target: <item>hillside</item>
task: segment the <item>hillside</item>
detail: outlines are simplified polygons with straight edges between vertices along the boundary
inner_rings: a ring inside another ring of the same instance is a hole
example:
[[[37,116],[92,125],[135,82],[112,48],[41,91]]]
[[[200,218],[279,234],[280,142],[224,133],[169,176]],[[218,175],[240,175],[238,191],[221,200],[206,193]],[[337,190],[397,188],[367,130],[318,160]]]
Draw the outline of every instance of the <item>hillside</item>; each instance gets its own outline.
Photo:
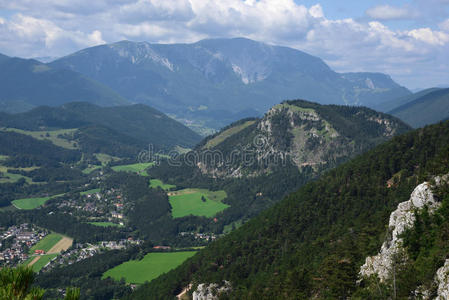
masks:
[[[429,282],[444,263],[447,252],[435,250],[448,248],[446,234],[448,221],[447,214],[447,192],[438,188],[435,192],[437,201],[443,201],[444,212],[435,221],[424,218],[416,233],[410,232],[406,249],[413,261],[397,265],[396,282],[398,289],[393,289],[393,281],[380,282],[374,278],[365,280],[358,286],[360,268],[368,257],[377,253],[389,232],[385,233],[385,227],[392,212],[397,208],[399,203],[409,200],[415,187],[426,181],[432,182],[434,176],[449,173],[449,140],[440,138],[449,135],[449,123],[445,122],[414,131],[395,138],[327,173],[318,180],[306,185],[275,206],[200,252],[178,268],[139,288],[129,299],[172,299],[192,282],[190,294],[194,291],[201,294],[210,290],[220,291],[232,299],[273,299],[280,296],[286,299],[321,298],[331,299],[353,297],[363,299],[380,299],[393,297],[393,292],[399,298],[408,298],[422,284]],[[431,256],[431,264],[419,260]],[[424,279],[419,282],[413,278]]]
[[[56,69],[32,59],[11,58],[3,55],[0,58],[0,80],[1,84],[0,95],[0,111],[13,112],[23,112],[40,105],[57,106],[70,102],[77,101],[85,101],[104,106],[111,106],[129,104],[128,101],[104,85],[89,79],[79,73],[73,71]]]
[[[416,128],[425,126],[426,125],[436,123],[449,117],[449,89],[438,89],[425,94],[419,97],[414,100],[392,110],[389,113],[399,118],[405,122]]]
[[[290,162],[302,171],[307,170],[317,173],[323,170],[331,168],[343,161],[365,151],[395,135],[403,133],[411,128],[395,118],[385,114],[376,112],[368,108],[331,105],[323,105],[301,100],[283,102],[275,106],[268,111],[263,118],[243,120],[229,126],[220,132],[204,140],[197,148],[200,154],[199,165],[203,173],[219,177],[236,177],[260,175],[283,167]],[[208,154],[220,154],[225,163],[216,161],[216,157]],[[252,162],[247,163],[250,157]]]
[[[370,106],[391,99],[410,94],[408,90],[394,82],[388,75],[376,73],[356,73],[340,74],[335,72],[319,58],[291,48],[270,45],[242,38],[234,39],[210,39],[191,44],[152,44],[144,42],[139,43],[126,41],[84,49],[50,63],[51,67],[76,71],[81,73],[108,86],[129,100],[150,105],[166,113],[170,113],[187,123],[197,126],[219,128],[241,118],[258,116],[277,103],[285,99],[303,98],[326,104],[332,103]]]
[[[94,134],[92,126],[96,126],[96,137],[105,140],[105,135],[115,135],[114,140],[122,140],[124,144],[137,145],[143,149],[147,150],[149,144],[153,145],[156,150],[168,150],[178,146],[190,148],[200,141],[200,136],[185,126],[152,108],[141,104],[127,106],[109,107],[102,107],[83,102],[69,103],[59,107],[42,106],[25,113],[13,114],[0,113],[0,127],[8,127],[32,131],[41,130],[68,129],[90,127],[89,131],[85,128],[82,132]],[[99,127],[105,128],[101,133]],[[83,142],[87,146],[88,142]]]
[[[385,102],[382,102],[372,107],[376,110],[384,112],[388,112],[394,109],[404,105],[422,97],[430,93],[442,89],[440,88],[429,88],[417,92],[415,93],[400,97],[395,99],[391,99]]]

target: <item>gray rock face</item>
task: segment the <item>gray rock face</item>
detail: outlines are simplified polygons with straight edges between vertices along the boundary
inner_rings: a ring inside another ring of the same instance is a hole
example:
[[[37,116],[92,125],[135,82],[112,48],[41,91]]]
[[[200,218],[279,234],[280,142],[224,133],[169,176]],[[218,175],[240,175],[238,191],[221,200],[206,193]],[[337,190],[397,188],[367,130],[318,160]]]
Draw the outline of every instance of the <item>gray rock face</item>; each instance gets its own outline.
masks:
[[[409,200],[399,204],[397,209],[390,215],[389,224],[389,229],[391,234],[383,244],[379,253],[375,256],[367,257],[364,265],[362,265],[360,272],[360,277],[367,277],[373,275],[377,275],[380,280],[384,281],[391,278],[394,259],[403,254],[404,250],[402,246],[403,241],[399,236],[407,229],[411,228],[413,226],[415,219],[414,212],[426,206],[428,206],[430,213],[439,207],[439,203],[435,201],[434,196],[431,190],[431,186],[428,182],[424,182],[416,187]],[[437,183],[438,185],[439,180],[438,178]]]
[[[218,300],[221,294],[222,295],[228,292],[232,289],[229,281],[224,281],[223,285],[219,285],[215,283],[208,284],[204,283],[198,285],[197,289],[193,292],[193,300]]]
[[[437,285],[438,283],[438,288],[436,300],[444,300],[449,299],[449,259],[446,259],[445,264],[440,268],[437,271],[435,281]]]

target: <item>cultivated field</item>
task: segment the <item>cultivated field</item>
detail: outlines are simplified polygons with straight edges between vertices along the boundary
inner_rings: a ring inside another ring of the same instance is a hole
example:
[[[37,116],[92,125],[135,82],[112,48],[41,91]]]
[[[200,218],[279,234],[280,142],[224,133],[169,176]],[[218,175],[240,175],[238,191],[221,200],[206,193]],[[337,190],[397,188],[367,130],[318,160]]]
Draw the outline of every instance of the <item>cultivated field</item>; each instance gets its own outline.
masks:
[[[51,233],[44,238],[31,248],[29,252],[31,256],[24,264],[32,267],[35,272],[39,271],[49,262],[61,252],[67,250],[73,243],[73,239],[56,233]],[[42,255],[33,255],[35,250],[44,250],[46,254]]]
[[[144,170],[151,166],[155,164],[151,162],[148,163],[138,163],[134,164],[124,165],[113,166],[112,169],[117,172],[120,171],[137,173],[144,176],[148,176],[147,172]]]
[[[150,182],[150,187],[155,188],[160,187],[160,188],[165,190],[169,190],[176,187],[175,185],[165,184],[160,180],[158,179],[151,179]]]
[[[195,251],[186,251],[184,252],[154,253],[149,253],[141,260],[135,260],[126,262],[105,272],[102,278],[110,277],[116,280],[124,278],[127,283],[134,283],[141,284],[146,281],[150,281],[164,273],[165,273],[175,268],[196,253]]]
[[[170,203],[172,207],[172,213],[173,219],[190,215],[211,217],[230,206],[221,202],[221,201],[227,197],[226,191],[210,191],[206,189],[195,189],[191,188],[178,191],[170,192],[168,194]],[[204,196],[205,201],[201,200]]]

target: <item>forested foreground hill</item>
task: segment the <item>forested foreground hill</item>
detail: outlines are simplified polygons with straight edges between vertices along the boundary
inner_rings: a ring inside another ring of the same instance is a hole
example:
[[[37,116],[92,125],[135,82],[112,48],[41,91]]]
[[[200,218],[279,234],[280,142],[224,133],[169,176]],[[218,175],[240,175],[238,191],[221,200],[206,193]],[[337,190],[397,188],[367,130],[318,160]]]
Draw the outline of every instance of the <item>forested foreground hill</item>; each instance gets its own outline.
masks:
[[[139,288],[130,299],[172,299],[192,282],[192,292],[201,283],[217,283],[220,287],[225,279],[230,282],[231,289],[228,295],[230,299],[274,299],[278,298],[293,299],[316,298],[337,299],[352,296],[362,299],[387,298],[393,296],[391,288],[379,294],[375,284],[372,290],[368,286],[357,286],[358,274],[366,257],[377,253],[385,237],[389,216],[399,203],[408,200],[415,187],[422,182],[431,180],[433,176],[449,173],[449,121],[414,131],[395,138],[388,142],[327,173],[318,180],[304,186],[273,207],[205,249],[176,269]],[[406,298],[421,282],[410,283],[411,274],[421,274],[425,266],[416,264],[415,268],[397,281],[403,288],[399,295]],[[412,258],[420,255],[415,246],[423,245],[423,249],[448,249],[447,239],[417,239],[415,234]],[[444,214],[429,232],[435,232],[429,236],[441,237],[448,222],[448,216]],[[447,257],[443,254],[430,266],[436,270],[442,262],[440,257]],[[434,248],[425,243],[439,242]],[[418,238],[424,234],[418,232]]]

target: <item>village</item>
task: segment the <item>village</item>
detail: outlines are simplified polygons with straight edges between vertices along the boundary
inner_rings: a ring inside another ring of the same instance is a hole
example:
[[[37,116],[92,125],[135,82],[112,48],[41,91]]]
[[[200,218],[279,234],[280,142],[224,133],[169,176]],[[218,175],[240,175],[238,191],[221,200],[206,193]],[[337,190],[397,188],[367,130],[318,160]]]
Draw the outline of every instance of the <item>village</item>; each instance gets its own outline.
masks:
[[[21,263],[29,258],[29,249],[50,233],[47,230],[39,228],[30,224],[25,223],[16,226],[12,226],[4,230],[0,230],[1,234],[0,239],[0,266],[13,265]]]
[[[57,205],[58,211],[64,213],[84,219],[87,222],[95,224],[95,222],[111,222],[118,225],[123,226],[125,225],[125,211],[127,211],[131,208],[131,204],[127,203],[120,191],[116,189],[112,188],[103,192],[98,189],[92,189],[81,193],[77,196],[72,195],[64,198]]]

